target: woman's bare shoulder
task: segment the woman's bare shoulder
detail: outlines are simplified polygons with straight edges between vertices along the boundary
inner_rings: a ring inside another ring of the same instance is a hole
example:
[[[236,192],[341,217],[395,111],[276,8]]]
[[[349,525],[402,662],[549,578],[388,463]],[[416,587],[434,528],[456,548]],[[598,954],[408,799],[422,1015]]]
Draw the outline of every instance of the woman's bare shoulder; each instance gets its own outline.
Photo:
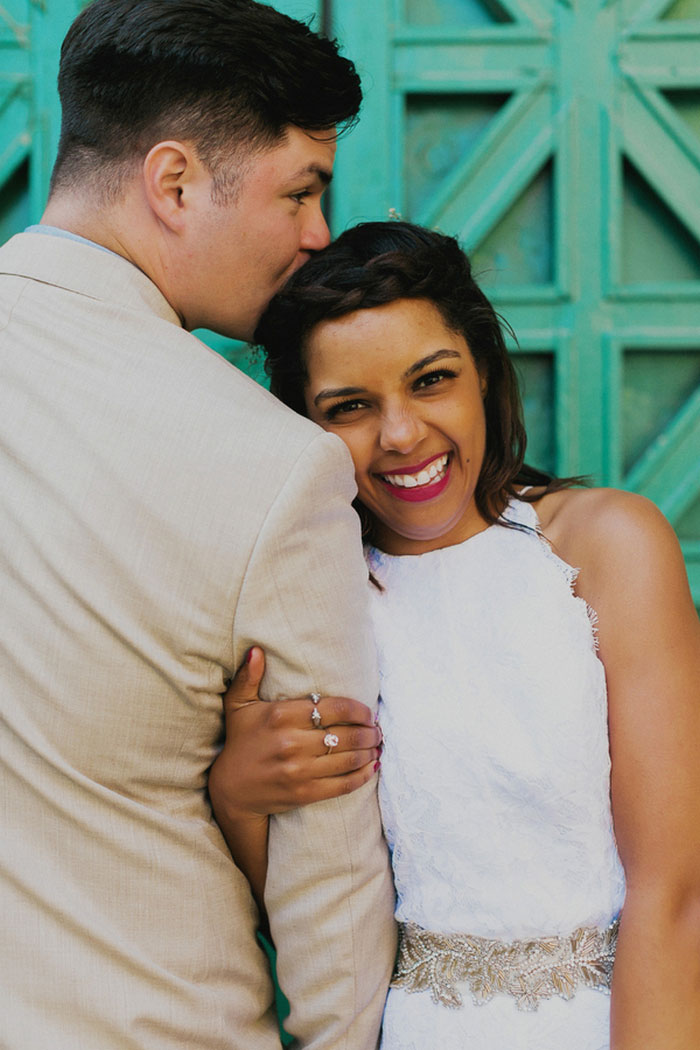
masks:
[[[661,512],[649,499],[638,494],[610,488],[570,488],[543,496],[535,505],[543,534],[564,560],[579,566],[595,561],[615,560],[632,547],[644,547],[666,542],[676,544],[674,532]]]
[[[544,497],[536,504],[543,534],[561,558],[580,571],[575,589],[602,615],[607,608],[628,619],[633,618],[633,608],[661,609],[672,606],[693,611],[687,576],[679,542],[670,524],[655,504],[641,495],[614,489],[568,489]]]

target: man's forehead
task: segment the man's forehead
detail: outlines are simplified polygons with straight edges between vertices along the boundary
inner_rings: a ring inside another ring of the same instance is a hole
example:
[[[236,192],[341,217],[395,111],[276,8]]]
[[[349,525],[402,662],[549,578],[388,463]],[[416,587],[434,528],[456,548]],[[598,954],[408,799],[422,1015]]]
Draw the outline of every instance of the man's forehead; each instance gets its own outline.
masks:
[[[307,131],[291,125],[286,131],[284,138],[260,156],[261,162],[272,164],[285,179],[299,180],[316,178],[326,186],[331,179],[336,149],[336,136],[334,128],[323,131]]]

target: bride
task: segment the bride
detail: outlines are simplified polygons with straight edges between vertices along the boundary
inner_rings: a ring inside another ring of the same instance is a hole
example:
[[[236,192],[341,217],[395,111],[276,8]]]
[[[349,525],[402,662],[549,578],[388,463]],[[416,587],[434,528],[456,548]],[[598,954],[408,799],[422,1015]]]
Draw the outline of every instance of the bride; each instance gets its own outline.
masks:
[[[356,226],[306,264],[272,303],[259,329],[275,394],[345,442],[353,458],[371,583],[371,608],[380,664],[383,747],[379,793],[386,836],[392,853],[401,946],[384,1018],[382,1050],[688,1050],[700,1046],[700,630],[675,534],[654,506],[639,496],[550,478],[522,465],[525,442],[516,383],[497,316],[473,279],[468,261],[454,240],[403,222]],[[216,816],[261,902],[265,875],[266,813],[351,789],[374,773],[378,755],[367,727],[336,725],[334,699],[255,703],[264,655],[255,648],[227,698],[227,744],[212,770],[210,789]]]

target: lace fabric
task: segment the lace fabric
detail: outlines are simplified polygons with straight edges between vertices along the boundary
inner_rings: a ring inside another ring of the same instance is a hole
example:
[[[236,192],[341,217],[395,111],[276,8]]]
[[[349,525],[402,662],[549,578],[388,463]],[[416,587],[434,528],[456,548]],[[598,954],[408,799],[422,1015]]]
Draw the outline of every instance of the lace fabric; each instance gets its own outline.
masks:
[[[397,919],[432,931],[511,941],[545,937],[565,937],[581,927],[606,928],[620,911],[624,897],[624,878],[612,831],[605,675],[596,650],[594,616],[573,590],[576,572],[553,553],[539,535],[536,514],[530,505],[514,501],[503,516],[525,528],[493,526],[462,544],[418,556],[391,557],[370,549],[367,562],[384,590],[372,589],[372,612],[380,659],[382,728],[386,737],[379,794],[397,889]],[[580,1005],[562,1013],[563,1001],[543,1003],[530,1045],[512,1002],[498,995],[477,1013],[500,1017],[507,1001],[506,1021],[473,1050],[547,1049],[544,1033],[556,1014],[552,1047],[582,1050],[603,1050],[607,996],[585,988],[570,1001],[593,996],[590,1031],[580,1023]],[[429,992],[412,996],[398,988],[390,991],[383,1050],[465,1046],[474,1006],[467,986],[462,1010],[448,1010],[431,1002]],[[568,1018],[579,1017],[579,1034],[570,1033]],[[492,1020],[472,1022],[487,1029]]]

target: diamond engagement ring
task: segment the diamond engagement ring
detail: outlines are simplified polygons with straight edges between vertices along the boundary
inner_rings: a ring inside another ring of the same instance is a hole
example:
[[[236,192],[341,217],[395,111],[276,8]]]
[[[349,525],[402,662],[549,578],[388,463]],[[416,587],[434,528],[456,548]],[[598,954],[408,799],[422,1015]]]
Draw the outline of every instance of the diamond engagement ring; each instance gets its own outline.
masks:
[[[311,714],[312,725],[316,729],[322,728],[321,716],[317,706],[321,698],[321,693],[313,692],[308,695],[314,705]]]
[[[335,734],[330,732],[325,735],[323,739],[323,743],[327,746],[327,754],[330,754],[333,749],[339,744],[339,737]]]

